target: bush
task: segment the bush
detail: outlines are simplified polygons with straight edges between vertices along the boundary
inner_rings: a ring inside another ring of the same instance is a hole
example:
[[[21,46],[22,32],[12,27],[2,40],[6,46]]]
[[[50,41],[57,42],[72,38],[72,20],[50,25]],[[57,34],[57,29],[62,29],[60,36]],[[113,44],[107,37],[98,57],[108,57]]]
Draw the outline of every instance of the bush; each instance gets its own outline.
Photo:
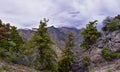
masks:
[[[82,63],[83,61],[82,68],[83,69],[87,69],[88,66],[90,62],[90,60],[86,55],[84,58],[83,56]]]
[[[1,48],[0,49],[0,57],[5,57],[6,55],[6,50]]]
[[[110,61],[114,60],[112,59],[120,58],[120,53],[116,53],[110,50],[109,48],[105,47],[102,49],[102,56],[105,60]]]
[[[80,45],[80,47],[84,48],[85,49],[89,49],[90,46],[89,45],[87,42],[83,41]]]
[[[18,58],[16,54],[14,53],[6,52],[6,59],[9,61],[16,63],[16,62]]]
[[[69,57],[65,56],[61,58],[58,62],[58,72],[69,72],[71,69],[72,68],[68,66],[71,64],[71,63],[69,59]]]
[[[112,20],[108,26],[108,30],[110,31],[114,31],[120,29],[120,20],[119,19],[115,19],[113,20]]]
[[[112,72],[112,70],[110,69],[108,69],[107,72]]]
[[[120,58],[120,53],[113,53],[113,56],[116,58]]]
[[[10,68],[6,65],[2,65],[1,67],[0,65],[0,72],[9,72]]]
[[[102,50],[102,56],[105,60],[109,61],[113,60],[113,58],[112,51],[106,47],[105,46]]]
[[[120,15],[117,16],[113,18],[108,17],[103,21],[103,25],[102,30],[105,31],[114,31],[120,29]]]

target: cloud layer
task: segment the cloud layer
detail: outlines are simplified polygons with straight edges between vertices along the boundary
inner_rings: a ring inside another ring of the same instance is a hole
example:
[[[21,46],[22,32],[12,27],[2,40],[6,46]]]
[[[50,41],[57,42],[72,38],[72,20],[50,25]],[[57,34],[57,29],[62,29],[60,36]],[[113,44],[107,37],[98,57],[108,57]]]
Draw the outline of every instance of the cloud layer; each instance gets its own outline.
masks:
[[[0,3],[0,17],[5,23],[8,22],[12,24],[13,25],[17,26],[19,28],[29,28],[38,27],[40,19],[44,18],[48,18],[50,20],[48,24],[49,26],[53,25],[57,27],[65,26],[69,27],[73,27],[80,28],[85,27],[85,26],[89,21],[98,20],[99,20],[100,25],[102,21],[105,17],[110,16],[114,16],[120,13],[120,0],[1,0]]]

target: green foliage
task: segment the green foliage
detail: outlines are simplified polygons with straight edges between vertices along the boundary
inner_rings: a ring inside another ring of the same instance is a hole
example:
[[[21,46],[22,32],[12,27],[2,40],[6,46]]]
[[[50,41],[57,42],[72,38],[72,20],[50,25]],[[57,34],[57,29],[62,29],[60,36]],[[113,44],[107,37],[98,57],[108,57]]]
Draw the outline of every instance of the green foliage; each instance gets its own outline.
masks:
[[[114,31],[120,29],[120,15],[117,16],[113,18],[107,18],[104,23],[102,30],[105,31]]]
[[[2,72],[7,71],[7,72],[11,69],[6,65],[2,65],[1,67],[0,65],[0,72]]]
[[[113,19],[108,26],[108,31],[114,31],[120,29],[120,20],[118,19]]]
[[[80,47],[85,48],[83,49],[87,49],[91,46],[85,41],[83,41],[80,45]]]
[[[95,70],[93,69],[89,72],[95,72]]]
[[[34,36],[33,36],[28,44],[29,46],[30,44],[32,45],[28,47],[34,48],[37,47],[38,49],[38,54],[35,61],[33,63],[35,66],[35,68],[41,71],[56,72],[57,72],[57,67],[56,69],[57,65],[57,60],[56,62],[57,56],[55,52],[54,52],[52,48],[50,48],[53,43],[51,40],[49,35],[47,31],[47,26],[46,28],[48,20],[44,19],[43,21],[40,21],[40,25],[36,32],[35,32]]]
[[[11,26],[9,38],[10,38],[10,43],[14,49],[12,50],[15,52],[22,52],[22,47],[21,47],[24,43],[18,32],[16,27],[15,26]]]
[[[11,34],[10,35],[10,39],[14,42],[15,42],[17,47],[18,47],[22,44],[24,43],[18,32],[16,27],[15,26],[11,26],[10,32]]]
[[[97,29],[95,25],[97,21],[98,20],[94,20],[96,21],[90,22],[89,23],[86,27],[81,33],[81,34],[83,37],[83,41],[80,46],[81,48],[85,48],[88,49],[90,47],[88,46],[95,42],[99,35],[99,31],[98,33]]]
[[[109,61],[113,60],[113,58],[112,51],[109,49],[105,47],[102,49],[102,56],[105,60]]]
[[[90,59],[86,56],[84,56],[82,60],[83,65],[82,63],[82,69],[85,69],[83,70],[87,69],[88,65],[89,65]]]
[[[105,47],[102,49],[102,56],[105,60],[110,61],[111,61],[117,58],[120,58],[120,53],[116,53],[110,50],[109,48]]]
[[[58,71],[61,72],[67,72],[71,71],[71,65],[73,64],[73,60],[67,56],[64,56],[61,58],[60,59],[58,62]]]
[[[108,69],[107,72],[112,72],[112,70],[110,69]]]
[[[19,35],[16,29],[16,27],[12,26],[11,27],[9,23],[5,24],[2,23],[2,21],[0,21],[0,56],[4,57],[8,60],[11,61],[16,61],[19,56],[18,57],[18,53],[20,53],[20,46],[22,46],[23,42],[21,37]]]
[[[61,72],[68,72],[72,70],[72,65],[75,61],[74,60],[74,52],[73,54],[72,49],[74,46],[74,38],[72,33],[70,33],[67,38],[66,46],[63,51],[63,55],[58,62],[58,71]]]

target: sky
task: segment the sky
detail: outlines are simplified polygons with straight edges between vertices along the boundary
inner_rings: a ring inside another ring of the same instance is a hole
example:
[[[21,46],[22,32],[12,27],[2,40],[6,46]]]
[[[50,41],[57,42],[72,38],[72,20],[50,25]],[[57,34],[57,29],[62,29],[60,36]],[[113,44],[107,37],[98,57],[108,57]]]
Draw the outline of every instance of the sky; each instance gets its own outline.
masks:
[[[41,19],[45,18],[49,19],[48,26],[63,27],[72,27],[79,28],[79,29],[86,26],[90,20],[91,21],[98,20],[98,26],[99,28],[102,24],[102,21],[108,16],[114,17],[115,16],[119,14],[120,14],[120,0],[0,0],[0,19],[5,23],[10,23],[10,24],[18,27],[19,28],[34,28],[39,26],[39,23]]]

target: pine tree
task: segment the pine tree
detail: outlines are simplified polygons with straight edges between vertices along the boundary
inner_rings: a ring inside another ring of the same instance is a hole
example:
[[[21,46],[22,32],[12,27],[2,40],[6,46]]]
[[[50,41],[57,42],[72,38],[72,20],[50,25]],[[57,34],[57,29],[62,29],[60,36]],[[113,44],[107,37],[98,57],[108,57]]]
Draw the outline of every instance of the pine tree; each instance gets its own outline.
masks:
[[[57,67],[56,69],[57,65],[57,61],[56,63],[57,56],[55,52],[54,52],[52,48],[50,48],[53,43],[51,40],[49,35],[47,31],[47,26],[46,28],[48,20],[44,19],[43,21],[40,21],[40,23],[39,27],[33,37],[30,41],[30,43],[31,41],[33,45],[34,43],[34,47],[38,47],[38,51],[39,53],[34,63],[35,63],[35,68],[41,71],[50,72],[57,72]]]
[[[7,28],[5,24],[4,25],[0,19],[0,48],[8,49],[9,45],[7,39],[7,33],[6,28]]]
[[[24,43],[17,30],[17,27],[13,26],[11,26],[10,33],[10,35],[8,36],[10,40],[11,41],[9,42],[15,46],[14,49],[15,52],[19,52],[21,47],[23,44]]]
[[[86,27],[81,33],[81,34],[83,37],[83,41],[80,46],[80,47],[88,49],[90,47],[88,46],[95,42],[99,35],[99,31],[98,33],[97,29],[95,25],[97,21],[98,20],[94,20],[96,21],[90,22],[89,23]]]
[[[72,65],[74,62],[74,52],[73,54],[72,49],[74,46],[74,38],[72,33],[70,33],[67,38],[66,46],[65,47],[63,51],[63,55],[58,62],[58,71],[61,72],[68,72],[72,70]]]
[[[20,48],[22,47],[20,47],[23,43],[23,42],[16,29],[16,27],[12,26],[11,27],[9,23],[6,24],[2,23],[1,19],[0,21],[0,56],[3,56],[7,59],[11,61],[16,61],[16,60],[18,57],[18,52],[20,52]]]

